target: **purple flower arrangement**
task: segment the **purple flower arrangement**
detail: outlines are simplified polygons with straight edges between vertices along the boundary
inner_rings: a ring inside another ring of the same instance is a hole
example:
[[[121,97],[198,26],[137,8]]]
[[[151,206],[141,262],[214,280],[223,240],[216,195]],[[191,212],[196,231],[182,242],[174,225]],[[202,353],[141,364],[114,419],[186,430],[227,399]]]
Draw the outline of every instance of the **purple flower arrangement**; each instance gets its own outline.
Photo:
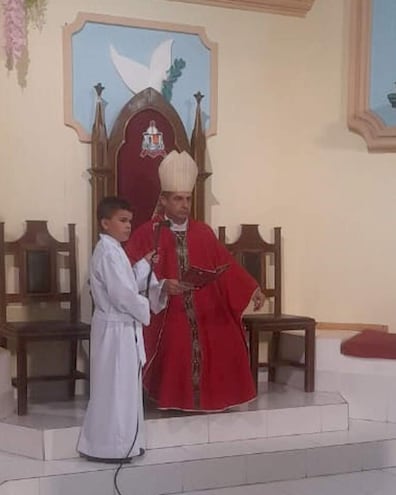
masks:
[[[4,46],[7,57],[7,65],[12,68],[18,62],[27,46],[27,25],[29,21],[41,30],[44,20],[44,15],[46,7],[46,0],[1,0],[1,4],[3,9],[4,33]]]

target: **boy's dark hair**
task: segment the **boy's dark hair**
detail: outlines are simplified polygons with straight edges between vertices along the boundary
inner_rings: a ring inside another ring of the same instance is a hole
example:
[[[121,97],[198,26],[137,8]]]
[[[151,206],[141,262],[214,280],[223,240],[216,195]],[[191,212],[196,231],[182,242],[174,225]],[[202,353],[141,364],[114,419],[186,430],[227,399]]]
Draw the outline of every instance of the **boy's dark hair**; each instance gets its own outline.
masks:
[[[119,210],[123,210],[132,211],[129,202],[119,197],[112,196],[110,197],[106,197],[102,199],[98,205],[97,210],[97,218],[99,225],[103,219],[111,219],[115,212]]]

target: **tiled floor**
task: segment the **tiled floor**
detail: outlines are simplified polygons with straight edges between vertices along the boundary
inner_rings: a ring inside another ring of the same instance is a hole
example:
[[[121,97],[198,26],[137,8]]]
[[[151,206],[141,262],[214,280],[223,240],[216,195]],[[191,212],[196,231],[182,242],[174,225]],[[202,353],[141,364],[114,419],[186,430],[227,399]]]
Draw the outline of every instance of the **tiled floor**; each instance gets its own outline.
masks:
[[[182,495],[336,495],[394,495],[396,492],[396,468],[388,468],[390,469],[368,471],[356,473],[328,476],[310,478],[306,478],[301,480],[279,482],[211,490],[186,492]]]
[[[389,469],[367,471],[337,475],[308,478],[297,480],[232,487],[210,490],[183,492],[183,495],[336,495],[394,495],[396,491],[396,468],[387,468]],[[74,471],[74,479],[79,471],[87,470],[87,463],[79,461],[56,461],[44,462],[18,458],[4,454],[0,454],[0,467],[3,477],[6,469],[8,478],[13,478],[17,472],[21,475],[21,464],[23,464],[24,476],[30,479],[21,480],[17,483],[13,483],[9,486],[0,484],[0,494],[25,495],[46,494],[54,493],[52,489],[56,481],[52,475]],[[111,479],[104,479],[105,472],[95,472],[99,483],[106,482],[111,491]],[[94,464],[91,469],[97,469]],[[42,472],[39,475],[37,469]],[[32,476],[40,476],[41,479]]]

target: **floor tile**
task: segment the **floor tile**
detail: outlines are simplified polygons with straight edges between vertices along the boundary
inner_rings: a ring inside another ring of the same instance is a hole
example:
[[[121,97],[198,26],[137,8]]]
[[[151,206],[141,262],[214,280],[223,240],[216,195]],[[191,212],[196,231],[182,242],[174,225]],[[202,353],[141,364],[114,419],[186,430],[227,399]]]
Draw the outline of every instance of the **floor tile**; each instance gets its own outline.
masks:
[[[239,485],[246,483],[246,470],[245,459],[242,455],[238,457],[233,457],[217,459],[186,462],[182,464],[183,480],[183,490],[199,490],[207,488],[211,488]]]

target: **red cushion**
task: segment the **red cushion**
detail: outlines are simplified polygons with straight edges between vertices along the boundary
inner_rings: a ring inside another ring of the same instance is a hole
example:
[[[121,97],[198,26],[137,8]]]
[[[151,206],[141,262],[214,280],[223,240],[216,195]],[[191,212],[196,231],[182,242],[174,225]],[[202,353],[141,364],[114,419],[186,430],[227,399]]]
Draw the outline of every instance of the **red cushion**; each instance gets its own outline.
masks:
[[[341,353],[345,355],[351,356],[371,358],[396,359],[396,334],[389,333],[371,330],[364,330],[364,331],[341,343]]]

